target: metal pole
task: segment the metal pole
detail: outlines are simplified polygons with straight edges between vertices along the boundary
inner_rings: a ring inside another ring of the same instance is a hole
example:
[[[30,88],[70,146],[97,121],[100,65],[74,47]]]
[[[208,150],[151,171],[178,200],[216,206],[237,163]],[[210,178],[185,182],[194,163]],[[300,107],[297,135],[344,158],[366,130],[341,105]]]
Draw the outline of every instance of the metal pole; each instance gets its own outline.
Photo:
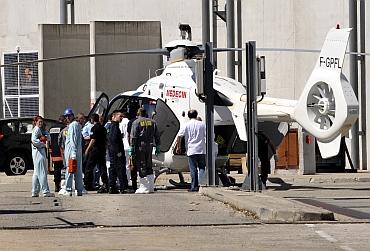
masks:
[[[366,91],[367,93],[366,86],[366,58],[363,54],[362,56],[360,56],[361,88],[360,104],[361,114],[360,120],[361,140],[361,170],[367,170],[367,150],[366,127]],[[360,1],[360,53],[366,53],[365,44],[366,36],[365,32],[366,26],[365,5],[365,1]]]
[[[351,34],[349,40],[349,48],[350,52],[358,52],[357,47],[357,0],[349,0],[349,27],[352,28]],[[356,169],[360,168],[359,167],[359,139],[358,141],[359,133],[359,125],[357,121],[351,129],[351,133],[352,137],[351,142],[351,154],[353,163]],[[350,54],[350,82],[354,91],[356,96],[358,97],[358,56]]]
[[[242,14],[241,8],[242,8],[241,4],[241,0],[237,0],[237,46],[238,48],[242,48],[242,17],[241,12]],[[238,51],[237,53],[238,57],[238,80],[241,84],[242,82],[242,51]]]
[[[95,104],[96,100],[96,58],[94,57],[90,57],[90,109]],[[91,21],[93,22],[90,22],[90,52],[91,54],[95,54],[96,53],[95,34],[95,21]]]
[[[67,19],[67,5],[66,0],[60,0],[60,23],[63,24],[67,24],[68,20]]]
[[[250,118],[252,127],[250,130],[250,136],[252,148],[251,149],[251,153],[253,153],[253,163],[252,167],[254,170],[253,175],[254,173],[254,191],[260,191],[259,180],[259,175],[257,165],[257,157],[258,145],[257,134],[258,130],[257,117],[256,89],[257,85],[256,76],[256,41],[250,41],[248,51],[249,49],[249,61],[250,65],[249,70],[249,79],[250,77],[249,86],[249,92],[251,109],[251,113]]]
[[[258,130],[257,117],[256,89],[256,41],[251,41],[246,44],[246,71],[247,89],[246,93],[247,99],[247,144],[248,159],[247,164],[249,168],[249,172],[242,185],[242,189],[246,190],[248,189],[255,192],[260,191],[261,187],[259,185],[259,179],[257,167],[257,151],[258,147],[257,134]]]
[[[212,14],[213,36],[213,47],[217,48],[218,45],[217,44],[218,28],[217,23],[217,16],[216,12],[218,11],[218,0],[213,0],[212,5],[213,3],[212,10]],[[217,54],[216,52],[213,56],[213,63],[215,70],[217,67]]]
[[[44,77],[44,70],[43,63],[39,63],[38,65],[39,83],[39,113],[41,116],[45,116],[45,104]],[[44,25],[40,25],[40,29],[39,36],[40,34],[39,53],[39,58],[44,58],[44,48],[45,50],[44,43],[44,35],[43,37],[44,31]]]
[[[75,24],[75,13],[74,4],[74,0],[70,0],[70,12],[71,24]]]
[[[230,48],[235,48],[235,26],[234,5],[234,0],[227,0],[226,3],[226,16],[227,36],[227,47]],[[228,51],[227,54],[227,75],[230,79],[231,78],[235,79],[235,52],[233,51]]]
[[[205,64],[204,81],[204,85],[206,97],[205,107],[206,117],[206,166],[208,170],[208,185],[212,186],[216,186],[216,176],[215,163],[213,151],[214,137],[214,100],[213,77],[213,48],[212,43],[208,42],[205,45]]]
[[[210,4],[209,0],[202,0],[202,41],[203,45],[208,42],[210,41],[210,8],[209,10]]]
[[[18,95],[18,112],[17,117],[20,117],[20,109],[21,111],[20,102],[20,66],[18,63],[17,68],[17,79]],[[18,45],[16,49],[17,51],[17,61],[19,64],[20,60],[20,48]]]

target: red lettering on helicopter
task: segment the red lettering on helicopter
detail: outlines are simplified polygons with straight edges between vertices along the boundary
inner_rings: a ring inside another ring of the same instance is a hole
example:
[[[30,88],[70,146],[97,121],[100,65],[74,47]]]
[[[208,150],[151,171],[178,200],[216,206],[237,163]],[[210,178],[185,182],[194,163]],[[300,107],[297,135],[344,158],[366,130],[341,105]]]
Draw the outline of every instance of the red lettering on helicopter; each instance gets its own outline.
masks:
[[[166,91],[166,95],[167,97],[176,98],[186,98],[187,94],[187,92],[186,91],[172,90],[168,90]]]

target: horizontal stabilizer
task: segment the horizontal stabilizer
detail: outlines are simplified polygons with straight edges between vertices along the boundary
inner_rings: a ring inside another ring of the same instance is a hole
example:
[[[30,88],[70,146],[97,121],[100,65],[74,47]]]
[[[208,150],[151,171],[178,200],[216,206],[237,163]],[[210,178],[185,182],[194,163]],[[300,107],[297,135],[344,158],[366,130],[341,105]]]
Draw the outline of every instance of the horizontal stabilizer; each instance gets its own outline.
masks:
[[[236,103],[235,102],[232,108],[232,117],[236,127],[240,140],[244,141],[248,141],[247,140],[246,121],[244,116],[246,105],[246,103],[241,101],[240,101]]]
[[[332,157],[337,156],[340,150],[341,140],[342,135],[340,135],[337,137],[332,141],[328,143],[324,143],[319,141],[317,141],[318,145],[321,155],[322,158],[325,159]]]

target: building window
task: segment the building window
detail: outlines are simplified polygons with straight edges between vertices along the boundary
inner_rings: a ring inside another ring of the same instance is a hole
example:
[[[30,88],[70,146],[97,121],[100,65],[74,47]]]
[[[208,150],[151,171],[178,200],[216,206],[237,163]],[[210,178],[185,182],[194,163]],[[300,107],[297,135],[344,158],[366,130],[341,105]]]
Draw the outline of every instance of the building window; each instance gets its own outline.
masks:
[[[39,92],[38,69],[38,63],[34,64],[30,64],[15,66],[8,66],[3,68],[2,73],[2,90],[3,112],[5,118],[12,117],[25,117],[37,115],[39,112]],[[3,64],[9,64],[19,62],[29,61],[38,59],[38,52],[17,52],[15,53],[5,53],[3,56]]]

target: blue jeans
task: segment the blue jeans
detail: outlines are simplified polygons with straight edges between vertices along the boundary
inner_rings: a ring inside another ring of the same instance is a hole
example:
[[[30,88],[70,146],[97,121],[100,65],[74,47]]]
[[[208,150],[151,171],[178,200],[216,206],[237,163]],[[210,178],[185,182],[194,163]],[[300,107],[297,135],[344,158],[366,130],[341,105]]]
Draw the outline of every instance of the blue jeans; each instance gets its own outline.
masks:
[[[188,155],[188,160],[191,178],[191,190],[196,191],[194,190],[198,190],[199,183],[198,178],[198,167],[199,169],[199,176],[203,176],[205,172],[206,163],[205,158],[205,154],[197,154],[189,156]]]

